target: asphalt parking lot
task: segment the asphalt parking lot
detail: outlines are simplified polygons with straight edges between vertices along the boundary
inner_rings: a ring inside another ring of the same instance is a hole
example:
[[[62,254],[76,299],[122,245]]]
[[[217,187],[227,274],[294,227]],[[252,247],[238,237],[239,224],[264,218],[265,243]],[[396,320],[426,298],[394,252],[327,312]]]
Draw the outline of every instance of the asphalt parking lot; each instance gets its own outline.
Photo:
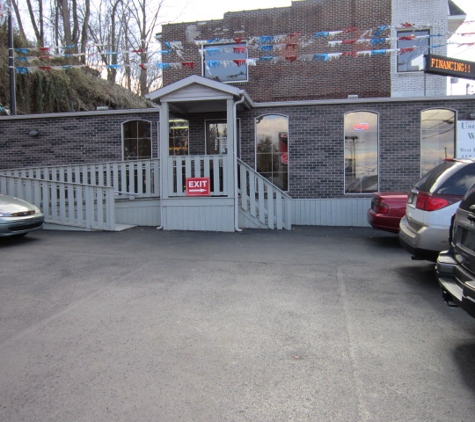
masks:
[[[139,228],[117,233],[40,231],[19,239],[0,239],[0,421],[207,421],[474,421],[475,409],[475,320],[459,309],[444,305],[431,263],[412,260],[398,245],[397,236],[367,229],[298,227],[291,231],[248,231],[234,233],[163,232],[152,228]]]

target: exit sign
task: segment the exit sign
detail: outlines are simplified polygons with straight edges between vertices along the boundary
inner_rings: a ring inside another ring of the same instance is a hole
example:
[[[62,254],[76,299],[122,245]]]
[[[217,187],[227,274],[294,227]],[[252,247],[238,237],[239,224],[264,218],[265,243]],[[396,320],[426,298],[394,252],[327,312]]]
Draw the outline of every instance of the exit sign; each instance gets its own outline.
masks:
[[[210,196],[210,179],[203,177],[196,177],[192,178],[186,178],[186,196]]]

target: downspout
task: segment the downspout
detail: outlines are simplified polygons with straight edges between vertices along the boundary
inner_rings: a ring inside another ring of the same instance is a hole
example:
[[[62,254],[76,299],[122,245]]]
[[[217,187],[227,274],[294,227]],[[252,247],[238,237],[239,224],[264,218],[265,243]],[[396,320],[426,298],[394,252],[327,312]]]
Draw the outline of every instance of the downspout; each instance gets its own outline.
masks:
[[[237,150],[237,138],[238,134],[237,115],[237,105],[242,103],[245,99],[244,95],[241,94],[241,98],[233,104],[234,133],[233,141],[234,167],[234,190],[235,194],[234,201],[234,209],[235,227],[235,231],[242,232],[242,229],[238,227],[239,206],[238,195],[238,173]]]
[[[162,222],[163,216],[163,183],[163,179],[160,173],[160,180],[159,184],[160,194],[160,219]],[[159,128],[157,135],[158,139],[158,152],[160,171],[161,169],[162,164],[163,165],[162,161],[161,152],[161,147],[160,142],[161,144],[160,131],[160,125]],[[162,110],[160,105],[156,104],[152,102],[152,107],[154,108],[158,108],[161,117]],[[163,228],[163,224],[159,225],[161,226],[156,227],[157,230],[162,230]]]

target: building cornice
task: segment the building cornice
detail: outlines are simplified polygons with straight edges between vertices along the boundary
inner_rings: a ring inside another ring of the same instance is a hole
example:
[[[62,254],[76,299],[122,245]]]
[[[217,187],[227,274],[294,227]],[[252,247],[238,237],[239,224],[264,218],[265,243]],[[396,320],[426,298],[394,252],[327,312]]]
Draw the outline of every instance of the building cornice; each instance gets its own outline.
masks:
[[[85,117],[91,117],[109,115],[139,114],[150,114],[157,113],[159,110],[156,108],[146,108],[142,109],[130,109],[95,111],[73,112],[66,112],[50,113],[38,114],[16,115],[0,116],[0,120],[23,120],[55,118]]]

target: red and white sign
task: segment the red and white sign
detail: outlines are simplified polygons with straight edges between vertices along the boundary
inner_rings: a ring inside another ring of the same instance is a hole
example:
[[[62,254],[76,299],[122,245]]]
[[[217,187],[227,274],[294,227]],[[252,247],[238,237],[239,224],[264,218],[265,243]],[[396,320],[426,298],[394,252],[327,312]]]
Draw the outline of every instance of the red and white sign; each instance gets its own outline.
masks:
[[[210,179],[203,177],[196,177],[192,178],[186,178],[186,196],[210,196]]]
[[[353,125],[353,129],[357,131],[369,130],[370,129],[370,125],[368,123],[362,122]]]

